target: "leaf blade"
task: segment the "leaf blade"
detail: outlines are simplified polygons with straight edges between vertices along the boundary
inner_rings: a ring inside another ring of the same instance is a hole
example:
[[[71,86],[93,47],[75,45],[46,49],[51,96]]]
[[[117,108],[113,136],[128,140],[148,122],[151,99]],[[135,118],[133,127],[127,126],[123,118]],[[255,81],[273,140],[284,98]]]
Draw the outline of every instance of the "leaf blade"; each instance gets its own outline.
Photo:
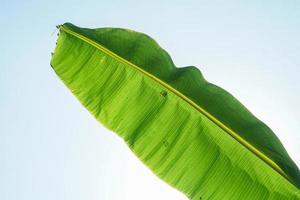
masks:
[[[90,89],[88,90],[86,85],[84,86],[79,86],[81,87],[77,86],[79,85],[71,86],[71,83],[65,80],[72,79],[74,79],[74,72],[72,76],[70,75],[69,77],[64,75],[60,71],[59,67],[57,66],[61,65],[63,67],[60,67],[66,71],[65,66],[68,66],[65,64],[63,65],[56,60],[58,60],[61,62],[63,62],[67,59],[65,58],[61,58],[63,57],[59,52],[55,52],[55,56],[56,56],[57,53],[60,57],[60,59],[56,57],[54,57],[53,56],[52,63],[52,64],[54,67],[59,76],[62,77],[62,78],[69,87],[73,87],[73,89],[71,88],[74,92],[77,88],[78,91],[79,87],[82,91],[82,89],[90,91]],[[111,125],[115,123],[119,125],[116,127],[110,127],[114,130],[118,133],[119,133],[121,137],[123,137],[128,144],[132,146],[133,151],[137,154],[142,152],[136,152],[134,148],[138,148],[137,147],[135,144],[133,148],[132,145],[133,144],[137,142],[134,142],[130,141],[127,139],[131,137],[129,136],[124,133],[125,135],[120,134],[126,127],[126,126],[120,129],[120,128],[117,127],[120,126],[121,122],[119,118],[121,117],[119,116],[115,115],[117,116],[111,117],[103,117],[99,120],[103,123],[109,125]],[[173,181],[166,181],[175,187],[180,189],[185,192],[190,198],[196,198],[199,192],[197,192],[198,188],[191,192],[190,190],[186,191],[183,190],[187,190],[187,186],[184,186],[186,187],[182,189],[181,186],[176,185],[171,183]],[[80,92],[75,92],[75,95],[82,101],[80,102],[84,102],[86,107],[93,113],[93,109],[89,108],[89,104],[91,100],[88,100],[91,98],[88,92],[87,92],[82,96],[87,96],[85,97],[80,97]],[[90,82],[91,86],[89,87],[93,88],[96,81],[96,84],[98,80],[98,82],[100,81],[96,78],[92,79],[95,81],[88,81],[86,78],[82,78],[85,80],[83,82],[85,83]],[[108,109],[111,109],[116,106],[119,105],[120,110],[124,105],[116,103],[114,104],[108,104],[105,106],[110,105],[114,105],[112,106],[108,106],[107,110]],[[170,98],[170,96],[177,101],[179,101],[178,98],[178,96],[172,96],[172,91],[169,91],[167,97],[168,98]],[[73,60],[76,56],[73,55],[70,60],[66,60],[70,62],[69,66],[72,62],[74,65]],[[215,128],[213,128],[214,131],[210,131],[213,133],[215,131],[216,132],[221,131],[215,127],[215,124],[214,125],[210,125],[210,126],[214,126]],[[126,74],[128,70],[128,68],[126,68],[126,69],[122,71],[122,73],[120,72],[121,75],[125,73]],[[116,99],[121,99],[121,97],[116,98],[118,95],[118,93],[114,93],[115,96],[113,97]],[[162,92],[161,91],[167,89],[163,87],[164,88],[159,88],[160,91],[156,91],[158,93]],[[150,85],[155,85],[157,81],[155,78],[153,83],[152,81]],[[111,91],[112,91],[117,88],[120,86],[112,86]],[[118,62],[114,63],[114,61],[109,61],[115,64],[113,65],[121,66],[120,65]],[[110,120],[108,119],[118,119],[117,122],[108,121]],[[156,172],[161,170],[162,169],[158,170],[158,169],[154,167],[152,170]],[[86,72],[87,73],[82,75],[85,77],[88,75],[86,74],[90,74],[89,76],[92,77],[92,76],[90,73]],[[104,105],[98,102],[96,103],[94,103],[93,106],[98,105]],[[151,168],[151,163],[146,163],[148,162],[144,160],[145,163]],[[136,109],[136,108],[132,110],[137,110],[134,112],[136,112],[142,109],[143,108]],[[202,116],[201,119],[207,119],[207,116]],[[138,92],[134,93],[136,94],[144,94],[140,91]],[[211,157],[210,162],[212,162],[211,159],[217,156],[217,152],[216,155]],[[117,80],[122,79],[121,77],[116,78],[113,80]],[[166,113],[171,113],[176,111],[171,110]],[[201,167],[196,165],[198,164],[194,164],[197,169]],[[206,194],[208,196],[209,194],[212,195],[208,190]],[[138,99],[143,99],[143,95],[142,95],[138,97],[140,98]],[[142,138],[144,137],[138,137],[140,138],[134,137],[137,140]],[[144,78],[143,81],[145,82],[149,79]],[[133,132],[135,131],[133,131],[127,130],[128,133]],[[137,155],[141,158],[144,156],[142,155]],[[110,63],[107,61],[103,63],[105,64]],[[293,191],[291,188],[286,191]],[[73,44],[72,45],[71,43],[66,46],[72,46]],[[136,101],[134,105],[138,105],[138,103]],[[142,117],[138,119],[141,120],[145,117]],[[201,137],[197,134],[196,133],[194,134],[198,136],[196,137]],[[65,54],[70,54],[72,55],[74,53],[67,53]],[[203,190],[206,190],[204,189],[209,187],[207,185]],[[139,121],[137,120],[128,120],[131,121]],[[210,124],[207,120],[206,123],[206,124]],[[78,50],[78,52],[82,52],[82,50]],[[124,85],[128,85],[127,81]],[[100,93],[100,91],[98,91],[94,93]],[[216,149],[218,149],[216,146],[215,151],[218,152]],[[125,78],[123,78],[123,80],[124,81],[127,79]],[[165,177],[161,177],[165,180],[166,179]],[[197,184],[194,183],[194,185],[199,185],[199,183]],[[96,61],[97,60],[97,56],[95,56]],[[133,87],[137,84],[133,84],[133,86],[131,87]],[[143,89],[143,91],[147,91],[148,90]],[[199,118],[198,120],[199,124],[203,124],[199,122]],[[253,161],[255,163],[260,161]],[[102,58],[106,57],[102,55]],[[185,106],[190,106],[190,104],[189,104]],[[197,112],[197,115],[199,115],[199,112]],[[142,142],[143,145],[144,144],[146,142]],[[210,186],[210,188],[213,188],[213,186]],[[96,118],[99,118],[97,115],[96,116]],[[73,43],[79,43],[77,42],[79,41],[75,42]],[[189,141],[192,143],[193,143],[193,141]],[[103,86],[102,89],[105,89]],[[190,109],[189,112],[192,112]],[[168,166],[169,166],[170,169],[170,163]],[[208,166],[209,166],[209,164],[205,165]],[[268,172],[267,174],[270,173],[272,172]],[[154,137],[153,135],[150,137]],[[275,176],[278,178],[275,174],[274,176]],[[132,74],[130,77],[133,76]],[[134,116],[129,115],[132,117]],[[164,119],[163,117],[161,120]],[[157,147],[158,148],[153,148],[155,149],[159,148]],[[200,155],[203,155],[203,151],[202,154]],[[280,181],[284,182],[283,180]],[[61,43],[59,42],[58,42],[59,44]],[[149,95],[148,98],[150,98]],[[125,101],[124,98],[123,101]],[[138,113],[134,113],[137,114],[139,114]],[[197,121],[196,118],[195,121]],[[104,120],[109,120],[107,121],[106,121]],[[190,125],[191,127],[193,126],[191,125]],[[138,134],[137,131],[136,134]],[[204,144],[202,143],[201,143],[202,145]],[[184,150],[179,151],[180,152]],[[256,159],[254,158],[253,158],[254,160]],[[205,174],[204,171],[203,174]],[[158,175],[160,175],[159,172]],[[290,193],[293,194],[293,193],[294,192]],[[92,68],[91,65],[90,67]],[[126,86],[121,86],[124,87]],[[106,97],[109,98],[111,97]],[[174,106],[176,105],[175,103]],[[139,130],[142,128],[138,129]],[[224,156],[223,153],[222,155]],[[230,158],[225,158],[228,159]],[[201,171],[200,168],[199,170]],[[278,180],[280,179],[275,179]],[[111,64],[110,66],[112,66]],[[93,70],[95,70],[94,68]],[[124,93],[123,95],[125,95]],[[166,105],[168,105],[167,103]],[[184,112],[183,110],[182,112]],[[154,111],[153,113],[155,113]],[[129,123],[128,121],[127,123]],[[204,134],[203,132],[202,134]],[[156,145],[158,145],[157,143]],[[196,148],[195,146],[194,148]],[[262,166],[264,166],[263,164]],[[69,48],[70,50],[70,47]],[[174,124],[173,125],[174,127]],[[199,147],[199,144],[198,145]],[[153,153],[153,150],[152,151]],[[274,182],[273,183],[274,185]],[[202,191],[202,188],[201,189]]]

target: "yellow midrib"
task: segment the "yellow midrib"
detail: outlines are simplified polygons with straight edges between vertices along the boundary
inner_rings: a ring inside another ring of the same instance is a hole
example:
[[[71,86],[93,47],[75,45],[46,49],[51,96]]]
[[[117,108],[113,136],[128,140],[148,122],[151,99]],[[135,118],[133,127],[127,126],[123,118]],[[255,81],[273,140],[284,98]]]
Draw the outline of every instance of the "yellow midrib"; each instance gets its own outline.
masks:
[[[221,128],[241,144],[261,159],[287,180],[293,185],[293,183],[283,170],[271,159],[240,136],[220,121],[204,109],[190,99],[186,96],[168,84],[155,76],[151,74],[139,67],[125,59],[119,56],[113,52],[96,42],[86,37],[67,28],[63,26],[59,26],[59,29],[84,41],[102,51],[112,57],[132,67],[146,75],[159,83],[167,89],[175,94],[184,100],[196,109]]]

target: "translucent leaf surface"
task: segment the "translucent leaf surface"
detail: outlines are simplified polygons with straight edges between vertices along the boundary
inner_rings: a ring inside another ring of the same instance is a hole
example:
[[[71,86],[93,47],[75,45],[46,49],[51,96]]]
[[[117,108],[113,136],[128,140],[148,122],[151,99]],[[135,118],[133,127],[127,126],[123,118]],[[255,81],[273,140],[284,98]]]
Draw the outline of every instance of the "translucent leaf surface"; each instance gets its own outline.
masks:
[[[226,91],[206,81],[199,70],[195,67],[176,68],[169,55],[152,39],[147,35],[129,30],[115,28],[83,29],[67,23],[60,27],[60,33],[55,51],[51,61],[51,66],[66,85],[87,109],[104,125],[121,136],[134,153],[159,177],[185,194],[191,199],[299,199],[300,176],[299,169],[289,157],[283,146],[272,131],[268,127],[249,112],[242,104]]]

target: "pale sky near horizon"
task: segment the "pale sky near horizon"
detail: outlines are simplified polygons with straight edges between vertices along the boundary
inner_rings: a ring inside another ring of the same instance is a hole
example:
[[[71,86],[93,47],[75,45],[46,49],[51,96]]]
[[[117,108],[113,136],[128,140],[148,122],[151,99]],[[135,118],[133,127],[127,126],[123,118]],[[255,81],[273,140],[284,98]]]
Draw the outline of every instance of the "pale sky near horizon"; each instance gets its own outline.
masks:
[[[50,66],[50,57],[55,45],[56,37],[56,25],[68,22],[84,27],[123,27],[146,33],[155,39],[171,56],[177,66],[186,66],[193,65],[199,68],[207,80],[229,91],[274,131],[298,166],[300,166],[300,85],[299,81],[300,67],[300,1],[295,0],[237,1],[179,1],[175,0],[161,1],[157,0],[149,1],[98,1],[92,0],[78,1],[44,1],[30,0],[26,1],[2,0],[0,10],[1,40],[0,82],[0,200],[7,200],[130,200],[148,200],[159,199],[186,200],[185,196],[160,180],[136,158],[117,135],[106,129],[93,118],[60,81]]]

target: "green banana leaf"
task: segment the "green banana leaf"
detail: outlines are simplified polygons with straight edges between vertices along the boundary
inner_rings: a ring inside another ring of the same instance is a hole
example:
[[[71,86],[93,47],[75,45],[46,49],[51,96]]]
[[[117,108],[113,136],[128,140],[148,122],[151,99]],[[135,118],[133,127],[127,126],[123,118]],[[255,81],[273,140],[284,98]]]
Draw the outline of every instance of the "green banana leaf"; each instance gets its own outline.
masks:
[[[206,81],[199,70],[195,67],[177,68],[168,54],[152,39],[144,34],[125,29],[113,28],[85,29],[68,23],[59,26],[60,31],[56,48],[51,60],[51,66],[60,78],[85,107],[106,127],[116,132],[128,145],[138,158],[150,168],[160,178],[183,193],[190,199],[196,200],[203,199],[300,199],[300,174],[299,170],[271,129],[249,112],[241,103],[225,90]]]

